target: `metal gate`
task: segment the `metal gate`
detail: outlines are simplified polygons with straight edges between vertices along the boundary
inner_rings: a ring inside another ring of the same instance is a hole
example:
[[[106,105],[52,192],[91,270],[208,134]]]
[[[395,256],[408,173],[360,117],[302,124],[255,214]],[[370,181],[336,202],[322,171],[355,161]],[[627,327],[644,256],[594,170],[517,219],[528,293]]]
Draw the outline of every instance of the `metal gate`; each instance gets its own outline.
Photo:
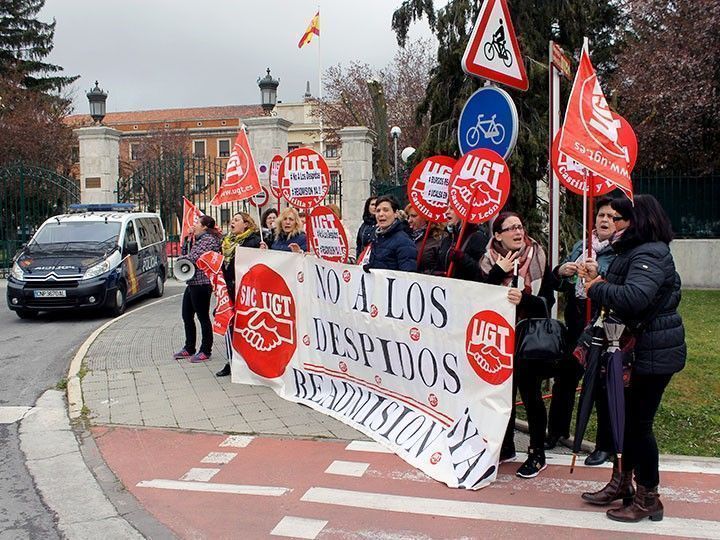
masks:
[[[0,166],[0,276],[4,277],[8,275],[13,256],[20,247],[29,240],[36,230],[47,218],[66,212],[69,204],[80,202],[80,191],[77,181],[59,174],[55,171],[38,166],[23,163]]]

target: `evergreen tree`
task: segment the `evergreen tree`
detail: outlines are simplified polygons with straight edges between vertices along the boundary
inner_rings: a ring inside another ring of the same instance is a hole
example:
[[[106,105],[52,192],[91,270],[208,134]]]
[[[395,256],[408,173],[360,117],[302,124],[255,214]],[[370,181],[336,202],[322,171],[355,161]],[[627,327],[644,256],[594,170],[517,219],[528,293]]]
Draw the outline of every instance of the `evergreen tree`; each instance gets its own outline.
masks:
[[[78,76],[62,76],[63,67],[42,61],[52,52],[55,27],[56,22],[45,23],[38,20],[37,15],[44,5],[45,0],[1,0],[0,5],[0,78],[20,78],[22,84],[25,88],[42,92],[61,92],[63,88],[76,80]]]
[[[537,182],[546,177],[548,161],[548,41],[553,40],[578,59],[584,35],[590,39],[592,59],[602,82],[606,75],[615,69],[614,56],[619,45],[618,30],[621,12],[618,2],[603,0],[507,0],[529,79],[529,91],[523,92],[504,87],[511,95],[517,107],[520,126],[517,145],[509,160],[512,178],[511,198],[505,208],[519,211],[535,232],[544,219],[537,209]],[[410,25],[425,16],[438,39],[437,66],[432,72],[425,99],[418,106],[417,113],[420,117],[429,113],[431,126],[428,136],[413,157],[414,163],[433,154],[459,155],[456,131],[461,110],[469,96],[482,85],[482,81],[465,75],[461,68],[461,59],[483,1],[450,0],[444,8],[435,11],[432,0],[405,0],[393,15],[392,26],[400,46],[405,43]],[[564,87],[565,99],[569,91],[569,84]]]

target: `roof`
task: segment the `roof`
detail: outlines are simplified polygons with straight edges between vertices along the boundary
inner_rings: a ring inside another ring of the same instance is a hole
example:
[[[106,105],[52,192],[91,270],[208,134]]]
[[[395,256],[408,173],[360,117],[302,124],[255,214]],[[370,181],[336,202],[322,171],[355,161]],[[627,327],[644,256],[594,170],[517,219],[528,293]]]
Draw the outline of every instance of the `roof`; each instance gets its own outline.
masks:
[[[135,217],[159,217],[157,213],[139,212],[81,212],[83,213],[64,214],[58,215],[47,219],[43,224],[55,222],[57,223],[76,222],[106,222],[121,223]]]
[[[149,110],[145,111],[108,112],[103,121],[103,125],[141,124],[146,123],[165,123],[183,121],[193,121],[235,119],[263,116],[263,110],[261,105],[237,105],[206,107]],[[90,125],[93,123],[89,114],[78,114],[68,116],[65,121],[72,126]]]

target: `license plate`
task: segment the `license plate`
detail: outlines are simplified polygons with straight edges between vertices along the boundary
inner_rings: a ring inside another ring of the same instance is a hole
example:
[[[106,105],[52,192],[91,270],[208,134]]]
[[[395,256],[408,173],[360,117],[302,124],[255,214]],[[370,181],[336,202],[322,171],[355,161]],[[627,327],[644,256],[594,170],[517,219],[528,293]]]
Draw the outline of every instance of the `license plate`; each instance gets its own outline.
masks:
[[[55,289],[45,290],[34,290],[34,298],[51,298],[66,297],[66,290]]]

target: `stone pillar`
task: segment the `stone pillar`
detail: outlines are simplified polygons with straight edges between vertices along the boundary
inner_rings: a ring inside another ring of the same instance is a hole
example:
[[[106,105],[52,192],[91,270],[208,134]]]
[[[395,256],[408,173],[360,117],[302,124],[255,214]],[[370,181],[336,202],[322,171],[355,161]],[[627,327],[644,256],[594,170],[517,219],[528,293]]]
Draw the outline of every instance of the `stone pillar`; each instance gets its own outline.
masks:
[[[287,152],[288,142],[288,128],[293,124],[285,119],[272,116],[243,119],[242,121],[247,127],[249,143],[257,166],[265,163],[268,167],[268,172],[260,175],[261,184],[267,189],[270,195],[269,202],[261,210],[265,210],[271,206],[276,206],[277,202],[270,189],[269,180],[269,167],[271,159],[276,155],[284,156]]]
[[[80,186],[81,203],[117,203],[117,185],[119,177],[119,147],[121,132],[112,128],[101,126],[92,126],[74,130],[79,142]]]
[[[362,221],[362,215],[365,201],[370,196],[371,188],[373,153],[372,149],[375,133],[366,127],[355,126],[343,128],[338,132],[342,143],[341,163],[342,167],[342,203],[343,221],[351,238],[347,239],[351,245],[351,253],[354,254],[357,231]]]

